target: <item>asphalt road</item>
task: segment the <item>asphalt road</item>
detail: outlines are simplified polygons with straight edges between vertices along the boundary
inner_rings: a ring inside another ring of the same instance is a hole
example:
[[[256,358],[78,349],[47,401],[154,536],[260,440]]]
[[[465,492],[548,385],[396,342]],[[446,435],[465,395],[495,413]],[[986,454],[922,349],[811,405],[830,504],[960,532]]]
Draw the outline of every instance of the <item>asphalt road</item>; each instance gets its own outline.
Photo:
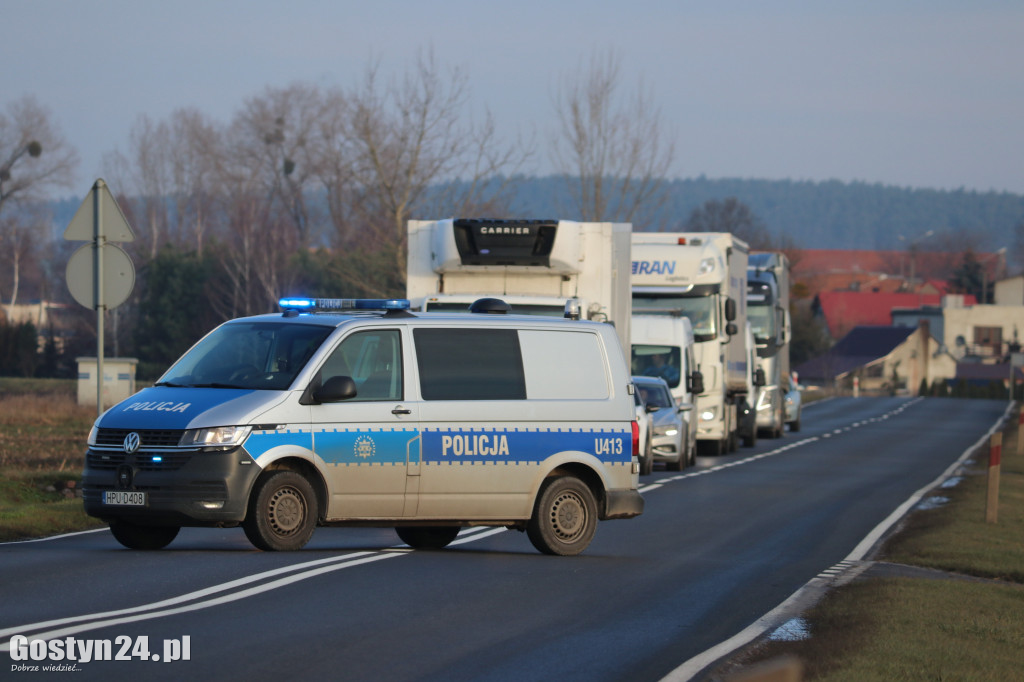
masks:
[[[521,532],[473,528],[442,552],[413,552],[403,547],[391,529],[318,529],[308,547],[297,553],[263,553],[253,549],[240,529],[185,529],[165,551],[139,552],[122,549],[106,530],[46,540],[0,545],[0,666],[5,676],[33,674],[20,666],[75,665],[74,680],[210,679],[473,680],[658,680],[752,624],[814,578],[843,562],[866,537],[917,491],[933,482],[996,424],[1008,406],[1000,401],[899,398],[833,399],[805,407],[802,431],[721,457],[700,457],[697,467],[678,473],[658,470],[640,480],[648,506],[640,518],[602,523],[591,546],[578,558],[539,555]],[[82,662],[82,648],[103,639],[132,660]],[[55,660],[54,648],[64,651],[73,636],[78,660]],[[26,647],[10,649],[15,634],[50,641]],[[13,659],[26,650],[30,660]]]

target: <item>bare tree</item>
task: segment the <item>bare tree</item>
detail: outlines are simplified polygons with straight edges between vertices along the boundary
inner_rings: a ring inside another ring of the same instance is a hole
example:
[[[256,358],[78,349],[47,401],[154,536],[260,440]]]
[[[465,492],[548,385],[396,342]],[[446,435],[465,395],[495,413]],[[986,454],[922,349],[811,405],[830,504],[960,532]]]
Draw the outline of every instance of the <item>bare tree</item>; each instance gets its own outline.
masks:
[[[78,162],[77,152],[66,143],[62,135],[51,120],[49,112],[31,96],[26,96],[9,104],[7,114],[0,113],[0,213],[8,201],[20,200],[27,201],[41,198],[46,192],[55,188],[70,186],[75,168]]]
[[[700,207],[693,210],[684,228],[692,232],[726,232],[731,233],[746,241],[752,249],[769,250],[775,248],[764,222],[753,213],[749,206],[734,197],[729,197],[721,201],[717,200],[708,200]]]
[[[48,190],[70,186],[74,169],[78,162],[77,153],[65,141],[62,135],[51,120],[49,112],[30,96],[26,96],[9,104],[6,115],[0,111],[0,247],[10,265],[12,274],[10,304],[15,305],[19,291],[22,266],[38,241],[34,235],[42,230],[45,221],[28,207],[31,202],[42,199]],[[21,204],[21,211],[16,216],[5,210],[16,203]]]
[[[231,140],[237,160],[256,171],[272,207],[281,209],[297,230],[300,248],[307,248],[317,235],[311,233],[320,223],[317,216],[312,216],[308,195],[320,175],[318,166],[321,155],[319,135],[325,108],[325,98],[317,87],[297,83],[285,88],[268,88],[262,96],[250,98],[233,122]]]
[[[670,137],[664,133],[659,110],[650,91],[639,80],[635,92],[620,97],[620,64],[615,52],[609,51],[592,53],[588,66],[562,78],[555,97],[555,105],[560,127],[552,139],[551,150],[552,162],[565,179],[581,220],[593,221],[634,221],[640,216],[653,215],[666,199],[665,180],[674,158],[674,145]]]
[[[34,266],[40,240],[39,236],[47,234],[47,221],[39,209],[8,213],[0,219],[0,263],[9,266],[11,275],[8,303],[12,307],[16,304],[21,286],[22,271],[39,276],[39,268]],[[1,282],[0,287],[1,292],[8,282]],[[0,295],[0,303],[4,297]]]
[[[359,212],[351,217],[361,230],[370,232],[377,245],[392,250],[396,272],[405,273],[406,221],[417,211],[444,211],[447,216],[481,204],[507,188],[507,180],[500,179],[497,185],[484,186],[487,179],[512,173],[520,167],[529,154],[516,146],[504,147],[497,138],[492,118],[488,114],[480,125],[468,118],[468,90],[464,74],[456,68],[444,74],[430,52],[418,55],[416,63],[400,82],[387,86],[380,85],[376,65],[368,66],[361,84],[345,97],[348,106],[347,151],[352,155],[350,162],[353,204]],[[344,226],[344,231],[352,235],[350,226]]]
[[[174,189],[176,228],[180,238],[194,240],[197,253],[202,254],[204,238],[210,226],[212,215],[216,205],[217,181],[223,161],[222,132],[217,125],[210,121],[196,109],[180,109],[171,115],[170,130],[173,143],[171,154],[172,185]]]

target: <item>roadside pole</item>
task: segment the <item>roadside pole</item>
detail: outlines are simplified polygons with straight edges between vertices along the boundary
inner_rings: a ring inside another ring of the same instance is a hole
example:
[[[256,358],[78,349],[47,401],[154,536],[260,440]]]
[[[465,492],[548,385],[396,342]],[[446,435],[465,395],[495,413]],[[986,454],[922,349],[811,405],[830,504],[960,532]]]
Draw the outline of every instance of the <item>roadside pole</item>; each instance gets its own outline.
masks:
[[[1002,438],[1002,432],[998,431],[992,434],[990,444],[986,514],[986,522],[992,524],[998,523],[998,497],[1000,477]]]
[[[1016,451],[1018,455],[1024,452],[1024,405],[1020,406],[1018,417],[1017,446]]]
[[[83,306],[97,311],[97,413],[101,416],[104,410],[103,391],[105,382],[104,369],[104,312],[122,304],[131,293],[135,280],[134,267],[128,254],[112,242],[128,242],[134,240],[135,234],[103,179],[97,179],[92,188],[79,207],[64,233],[64,240],[88,242],[73,253],[67,264],[66,279],[73,298]]]

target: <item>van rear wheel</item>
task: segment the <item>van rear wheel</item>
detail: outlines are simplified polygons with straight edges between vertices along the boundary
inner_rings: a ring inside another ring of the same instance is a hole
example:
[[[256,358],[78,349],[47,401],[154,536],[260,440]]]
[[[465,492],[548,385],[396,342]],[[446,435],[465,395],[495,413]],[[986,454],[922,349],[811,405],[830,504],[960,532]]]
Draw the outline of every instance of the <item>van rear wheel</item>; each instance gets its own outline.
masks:
[[[575,476],[562,476],[549,480],[542,488],[536,501],[533,514],[527,525],[527,534],[535,548],[545,554],[568,556],[579,554],[589,545],[596,531],[597,521],[597,505],[593,494],[589,487]]]
[[[318,516],[318,504],[314,490],[306,478],[296,472],[288,470],[276,470],[264,474],[258,481],[254,489],[243,526],[246,535],[253,545],[264,551],[291,551],[300,549],[308,542],[314,531]]]
[[[456,538],[462,527],[457,526],[400,526],[395,529],[400,539],[411,548],[418,550],[435,550],[444,548]]]

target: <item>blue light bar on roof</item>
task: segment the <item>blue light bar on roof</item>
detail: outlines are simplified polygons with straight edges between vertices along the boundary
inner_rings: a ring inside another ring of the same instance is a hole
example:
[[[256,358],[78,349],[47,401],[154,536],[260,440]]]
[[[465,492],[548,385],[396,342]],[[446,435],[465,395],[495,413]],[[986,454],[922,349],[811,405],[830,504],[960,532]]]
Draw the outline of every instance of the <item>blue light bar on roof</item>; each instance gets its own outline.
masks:
[[[279,299],[279,306],[284,310],[294,310],[302,312],[361,310],[369,311],[406,310],[410,309],[410,301],[406,299],[345,299],[288,297]]]

